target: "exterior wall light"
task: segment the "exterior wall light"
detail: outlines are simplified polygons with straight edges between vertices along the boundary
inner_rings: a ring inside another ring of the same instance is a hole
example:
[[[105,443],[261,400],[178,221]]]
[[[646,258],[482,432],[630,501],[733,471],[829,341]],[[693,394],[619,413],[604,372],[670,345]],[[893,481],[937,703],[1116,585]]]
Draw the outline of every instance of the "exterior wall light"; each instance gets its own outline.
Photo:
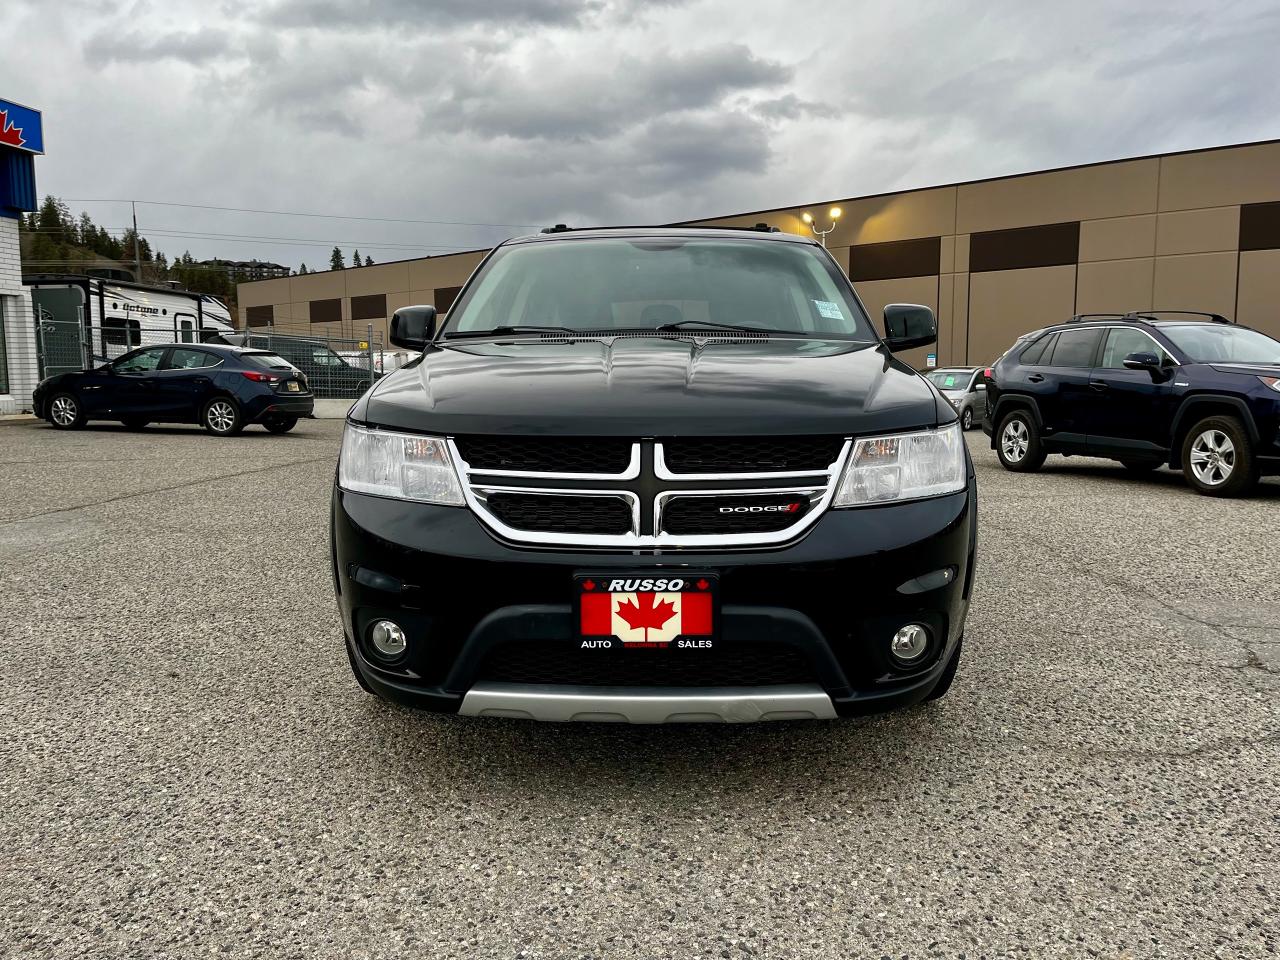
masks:
[[[837,222],[842,214],[842,209],[837,206],[832,206],[828,212],[828,216],[831,222],[828,228],[824,230],[819,230],[812,215],[807,211],[802,214],[802,219],[810,228],[814,234],[820,237],[822,244],[825,248],[825,237],[834,230]]]

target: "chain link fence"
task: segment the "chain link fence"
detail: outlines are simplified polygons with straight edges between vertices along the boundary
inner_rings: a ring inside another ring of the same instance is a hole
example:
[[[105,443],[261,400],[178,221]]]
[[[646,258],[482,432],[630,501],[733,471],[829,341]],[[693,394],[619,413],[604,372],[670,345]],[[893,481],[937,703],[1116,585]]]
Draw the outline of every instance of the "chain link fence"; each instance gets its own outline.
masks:
[[[317,399],[355,399],[364,393],[382,374],[387,358],[380,332],[375,338],[371,325],[364,340],[320,335],[277,334],[270,328],[251,328],[242,332],[244,345],[273,352],[305,374]]]
[[[46,377],[98,367],[138,348],[176,343],[226,343],[271,351],[304,373],[317,399],[357,399],[378,379],[417,355],[403,351],[389,351],[370,325],[365,337],[356,338],[278,333],[271,328],[252,328],[225,335],[178,317],[169,324],[114,317],[86,324],[85,307],[76,290],[49,288],[36,291],[31,300],[33,344],[29,342],[26,351],[10,350],[6,373],[30,387]],[[25,306],[24,302],[12,297],[11,303]]]

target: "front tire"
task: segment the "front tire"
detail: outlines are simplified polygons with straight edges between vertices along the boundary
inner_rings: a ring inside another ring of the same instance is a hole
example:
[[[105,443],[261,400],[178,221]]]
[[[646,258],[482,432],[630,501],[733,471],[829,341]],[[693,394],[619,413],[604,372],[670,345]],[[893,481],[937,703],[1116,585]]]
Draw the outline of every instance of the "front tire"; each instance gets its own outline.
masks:
[[[282,434],[292,430],[299,420],[295,417],[281,417],[264,420],[261,425],[269,432],[275,434]]]
[[[998,458],[1005,469],[1015,472],[1034,472],[1043,465],[1046,455],[1041,442],[1039,429],[1031,413],[1025,409],[1015,409],[1002,419],[996,433],[996,447]]]
[[[239,433],[243,428],[243,418],[238,404],[231,397],[215,397],[207,403],[202,412],[201,421],[207,432],[216,436],[229,436]]]
[[[1182,449],[1183,472],[1190,486],[1199,493],[1210,496],[1233,497],[1245,494],[1256,484],[1259,476],[1259,467],[1249,435],[1240,421],[1232,416],[1211,416],[1196,423],[1185,437]]]
[[[75,396],[70,393],[59,393],[51,398],[48,415],[49,422],[57,429],[69,430],[82,428],[86,421],[83,407]]]

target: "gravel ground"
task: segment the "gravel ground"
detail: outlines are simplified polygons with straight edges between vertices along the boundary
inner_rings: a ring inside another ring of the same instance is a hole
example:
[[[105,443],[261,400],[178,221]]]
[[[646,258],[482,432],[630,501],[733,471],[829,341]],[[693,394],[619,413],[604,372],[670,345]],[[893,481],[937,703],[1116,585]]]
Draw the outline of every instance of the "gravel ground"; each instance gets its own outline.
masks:
[[[864,721],[731,727],[624,728],[462,720],[388,707],[360,692],[349,673],[328,580],[325,514],[340,423],[304,421],[293,434],[216,440],[190,429],[57,433],[41,424],[0,424],[0,955],[7,957],[466,957],[533,958],[1270,957],[1280,951],[1280,689],[1279,482],[1238,503],[1195,496],[1169,471],[1136,481],[1115,464],[1054,458],[1038,476],[1007,475],[974,433],[982,493],[981,562],[962,670],[950,695],[934,705]]]

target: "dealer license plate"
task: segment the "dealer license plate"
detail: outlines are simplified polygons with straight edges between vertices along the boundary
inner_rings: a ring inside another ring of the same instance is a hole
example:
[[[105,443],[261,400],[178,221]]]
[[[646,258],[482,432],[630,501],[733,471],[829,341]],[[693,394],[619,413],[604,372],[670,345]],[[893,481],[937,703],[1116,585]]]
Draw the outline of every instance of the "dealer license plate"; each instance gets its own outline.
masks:
[[[718,577],[708,573],[644,575],[603,573],[578,575],[574,577],[575,610],[578,644],[581,649],[671,648],[679,649],[710,649],[715,645],[719,620]]]
[[[300,392],[300,385],[295,381],[289,381],[286,385],[286,392]]]

